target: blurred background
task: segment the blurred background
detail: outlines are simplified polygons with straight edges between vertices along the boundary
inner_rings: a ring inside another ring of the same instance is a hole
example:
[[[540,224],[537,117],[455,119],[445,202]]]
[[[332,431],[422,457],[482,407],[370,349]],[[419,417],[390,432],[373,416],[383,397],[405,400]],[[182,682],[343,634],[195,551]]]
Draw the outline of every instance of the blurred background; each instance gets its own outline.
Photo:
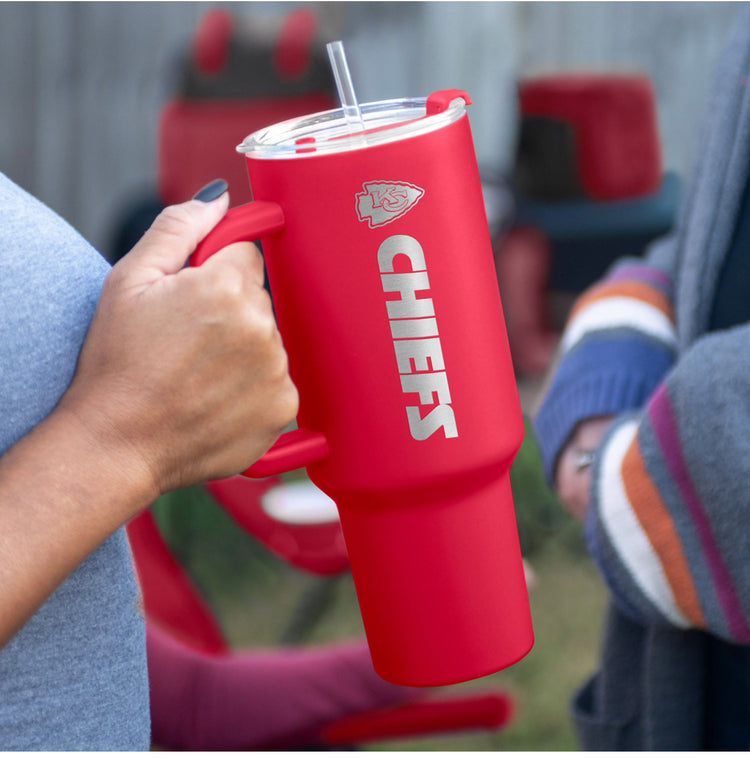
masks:
[[[496,2],[339,2],[302,4],[323,15],[345,44],[360,101],[423,95],[440,88],[465,88],[476,104],[469,110],[480,165],[500,173],[510,166],[517,127],[515,89],[517,78],[537,72],[584,68],[647,72],[655,87],[665,166],[682,173],[687,168],[712,65],[736,13],[735,4],[716,2],[614,3]],[[177,85],[181,60],[201,18],[214,3],[0,2],[0,166],[3,172],[55,209],[96,246],[103,248],[124,204],[155,182],[156,130],[159,113]],[[230,3],[232,15],[255,18],[260,29],[267,18],[279,18],[298,4],[285,2]]]
[[[188,198],[207,180],[236,171],[241,179],[230,182],[235,202],[245,201],[241,159],[231,149],[254,127],[262,102],[275,98],[276,115],[305,97],[335,98],[322,47],[328,40],[343,39],[360,102],[426,94],[435,89],[460,88],[472,95],[470,116],[522,405],[528,419],[534,409],[570,301],[619,254],[640,254],[645,243],[671,227],[692,156],[713,65],[738,12],[734,3],[381,2],[125,3],[0,3],[0,170],[62,215],[112,261],[125,251],[164,203]],[[536,644],[531,654],[511,669],[449,690],[460,693],[490,687],[506,692],[514,704],[514,716],[500,728],[436,729],[400,739],[372,740],[359,747],[390,750],[575,750],[566,707],[572,691],[594,667],[605,592],[586,556],[577,524],[567,517],[544,481],[529,427],[511,473],[522,549],[528,563]],[[297,565],[263,538],[268,534],[221,501],[228,493],[199,487],[165,496],[151,509],[159,531],[142,539],[163,539],[189,575],[228,646],[284,645],[345,639],[363,634],[350,575],[335,556],[323,572]],[[580,172],[584,146],[565,152],[587,119],[612,137],[608,151],[588,156],[602,168],[599,185],[586,184]],[[624,181],[623,155],[644,168],[636,183]],[[276,56],[282,39],[291,45],[281,70]],[[299,471],[281,483],[305,482]],[[185,164],[188,152],[198,157],[196,167]],[[206,138],[215,128],[225,142]]]

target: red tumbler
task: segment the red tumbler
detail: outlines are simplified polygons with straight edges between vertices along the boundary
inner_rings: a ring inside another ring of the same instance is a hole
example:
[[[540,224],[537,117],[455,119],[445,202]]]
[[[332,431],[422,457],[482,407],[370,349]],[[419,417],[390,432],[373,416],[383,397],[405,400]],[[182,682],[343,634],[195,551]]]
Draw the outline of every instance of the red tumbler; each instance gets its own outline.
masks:
[[[363,104],[364,131],[352,135],[341,108],[280,123],[250,135],[237,149],[245,155],[254,202],[231,210],[193,254],[194,266],[231,241],[261,239],[276,316],[300,399],[298,429],[283,436],[246,474],[262,476],[305,465],[311,480],[334,500],[338,508],[365,629],[376,671],[386,680],[407,685],[443,685],[490,674],[517,661],[531,649],[533,636],[508,472],[523,437],[523,423],[505,329],[464,92],[450,90],[424,98]]]

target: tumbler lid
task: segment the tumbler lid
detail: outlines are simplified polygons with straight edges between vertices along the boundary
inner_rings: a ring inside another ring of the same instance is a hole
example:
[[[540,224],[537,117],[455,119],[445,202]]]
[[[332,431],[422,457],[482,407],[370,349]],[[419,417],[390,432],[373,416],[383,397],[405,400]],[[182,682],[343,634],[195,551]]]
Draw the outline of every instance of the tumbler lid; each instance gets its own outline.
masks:
[[[467,94],[456,89],[436,92],[426,98],[412,98],[372,102],[360,106],[365,131],[352,134],[342,107],[280,122],[250,134],[237,147],[237,151],[258,158],[276,159],[295,158],[360,149],[430,132],[454,121],[464,115],[466,105],[471,102]]]

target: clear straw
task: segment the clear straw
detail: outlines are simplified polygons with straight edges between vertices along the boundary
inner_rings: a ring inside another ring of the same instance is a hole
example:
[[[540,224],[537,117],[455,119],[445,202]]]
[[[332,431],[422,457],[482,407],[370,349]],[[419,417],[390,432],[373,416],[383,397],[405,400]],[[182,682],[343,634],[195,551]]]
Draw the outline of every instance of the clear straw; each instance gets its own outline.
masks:
[[[329,42],[326,47],[333,72],[343,112],[351,134],[357,134],[363,132],[365,127],[354,89],[342,41]]]

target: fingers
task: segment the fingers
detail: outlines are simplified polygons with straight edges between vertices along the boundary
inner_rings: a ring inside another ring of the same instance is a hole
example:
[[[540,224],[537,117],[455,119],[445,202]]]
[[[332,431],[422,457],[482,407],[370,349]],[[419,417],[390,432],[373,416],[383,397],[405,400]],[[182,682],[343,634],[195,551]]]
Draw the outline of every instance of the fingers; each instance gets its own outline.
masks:
[[[569,445],[562,453],[557,469],[555,483],[558,496],[569,513],[575,518],[582,521],[588,509],[589,501],[589,492],[591,484],[591,475],[590,468],[581,470],[576,467],[575,460],[575,450]]]
[[[262,256],[256,246],[249,242],[238,242],[227,246],[213,255],[199,267],[207,272],[220,267],[230,269],[236,272],[237,276],[257,284],[262,287],[264,280],[264,264]]]
[[[157,217],[150,228],[136,245],[122,261],[122,265],[129,269],[131,277],[136,272],[145,283],[158,277],[179,272],[183,267],[198,244],[221,219],[227,211],[229,202],[228,193],[225,192],[216,199],[206,202],[194,199],[184,203],[167,207]]]
[[[577,425],[568,442],[562,450],[555,472],[555,487],[560,498],[567,509],[576,519],[583,520],[589,506],[591,483],[592,479],[591,466],[594,454],[612,420],[613,416],[601,416],[584,420]]]
[[[585,450],[593,450],[597,448],[600,443],[614,416],[608,415],[604,416],[593,417],[580,423],[575,432],[575,441],[578,447]]]

